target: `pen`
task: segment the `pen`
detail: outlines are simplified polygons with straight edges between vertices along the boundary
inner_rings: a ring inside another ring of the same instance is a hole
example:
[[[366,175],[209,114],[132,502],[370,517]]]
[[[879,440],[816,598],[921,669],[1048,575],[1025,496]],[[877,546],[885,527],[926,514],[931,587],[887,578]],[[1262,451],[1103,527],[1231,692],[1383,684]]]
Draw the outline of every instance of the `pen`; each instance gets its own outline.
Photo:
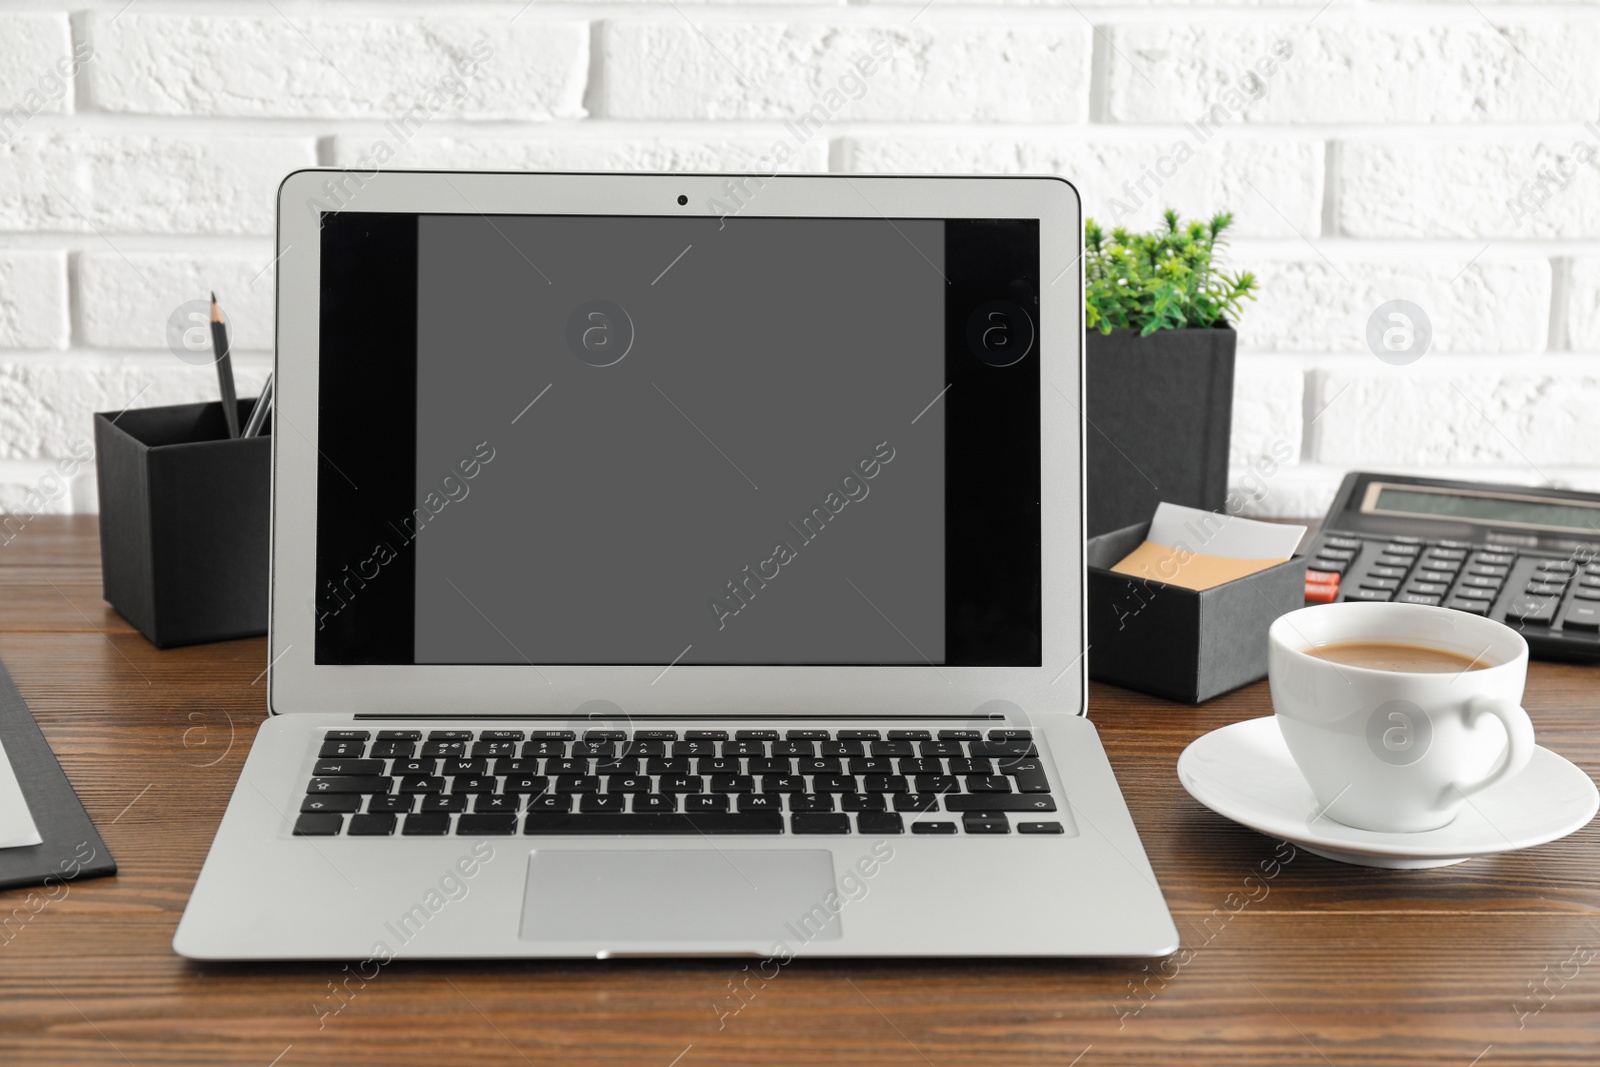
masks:
[[[274,396],[274,376],[270,372],[263,385],[259,396],[242,432],[242,437],[249,438],[259,434],[272,407]]]
[[[211,327],[223,412],[230,438],[238,438],[240,434],[237,400],[226,327],[223,321],[222,313],[213,291],[211,295]]]

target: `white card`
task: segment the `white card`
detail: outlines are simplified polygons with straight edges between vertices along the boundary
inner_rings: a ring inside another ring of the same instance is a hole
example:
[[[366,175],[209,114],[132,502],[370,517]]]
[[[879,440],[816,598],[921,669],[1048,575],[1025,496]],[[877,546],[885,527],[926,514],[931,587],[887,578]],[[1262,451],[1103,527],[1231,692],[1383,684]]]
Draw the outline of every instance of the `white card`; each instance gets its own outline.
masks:
[[[0,848],[6,848],[42,844],[42,839],[38,832],[10,761],[4,752],[3,742],[0,742]]]
[[[1158,505],[1145,541],[1173,548],[1184,548],[1190,553],[1236,559],[1289,559],[1307,531],[1305,526],[1263,522],[1163,502]]]

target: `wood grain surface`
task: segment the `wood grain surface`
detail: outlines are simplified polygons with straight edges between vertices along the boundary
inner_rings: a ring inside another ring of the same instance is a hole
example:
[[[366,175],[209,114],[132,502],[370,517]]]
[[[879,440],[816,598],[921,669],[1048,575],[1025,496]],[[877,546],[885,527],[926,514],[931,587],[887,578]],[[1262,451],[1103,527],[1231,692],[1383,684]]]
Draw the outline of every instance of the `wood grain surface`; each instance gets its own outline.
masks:
[[[101,602],[93,519],[37,519],[0,551],[0,653],[121,867],[118,877],[72,884],[52,901],[19,889],[1,893],[0,1064],[275,1065],[474,1065],[705,1067],[712,1065],[1129,1065],[1479,1067],[1600,1064],[1600,825],[1534,850],[1422,873],[1350,867],[1302,853],[1215,816],[1186,796],[1173,771],[1183,746],[1212,728],[1271,712],[1264,682],[1193,709],[1096,684],[1090,706],[1185,941],[1185,952],[1166,961],[794,961],[729,1012],[744,962],[725,959],[554,963],[396,962],[341,1002],[329,990],[346,975],[339,964],[198,965],[174,955],[169,941],[265,708],[263,639],[158,652]],[[1600,669],[1536,662],[1525,700],[1542,742],[1593,774],[1600,763]],[[993,906],[977,900],[949,923],[1007,921]],[[1286,857],[1264,894],[1243,881],[1273,856]]]

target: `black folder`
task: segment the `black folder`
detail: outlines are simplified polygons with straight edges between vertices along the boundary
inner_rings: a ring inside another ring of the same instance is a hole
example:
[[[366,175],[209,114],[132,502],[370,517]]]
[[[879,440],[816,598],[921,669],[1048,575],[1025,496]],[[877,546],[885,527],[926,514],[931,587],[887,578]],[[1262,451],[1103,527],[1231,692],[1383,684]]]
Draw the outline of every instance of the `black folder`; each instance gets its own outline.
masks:
[[[52,885],[116,873],[116,865],[3,664],[0,664],[0,737],[43,843],[0,849],[0,889],[45,883]]]

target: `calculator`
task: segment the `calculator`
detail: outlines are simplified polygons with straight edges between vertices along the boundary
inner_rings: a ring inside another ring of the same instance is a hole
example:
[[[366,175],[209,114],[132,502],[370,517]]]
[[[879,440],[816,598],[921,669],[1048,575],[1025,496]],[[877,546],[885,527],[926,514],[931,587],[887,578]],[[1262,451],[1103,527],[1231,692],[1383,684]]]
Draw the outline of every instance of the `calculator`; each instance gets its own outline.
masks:
[[[1350,601],[1396,602],[1446,607],[1494,619],[1520,631],[1536,658],[1600,660],[1600,495],[1566,490],[1475,483],[1354,471],[1346,476],[1307,553],[1305,600],[1311,604]]]

